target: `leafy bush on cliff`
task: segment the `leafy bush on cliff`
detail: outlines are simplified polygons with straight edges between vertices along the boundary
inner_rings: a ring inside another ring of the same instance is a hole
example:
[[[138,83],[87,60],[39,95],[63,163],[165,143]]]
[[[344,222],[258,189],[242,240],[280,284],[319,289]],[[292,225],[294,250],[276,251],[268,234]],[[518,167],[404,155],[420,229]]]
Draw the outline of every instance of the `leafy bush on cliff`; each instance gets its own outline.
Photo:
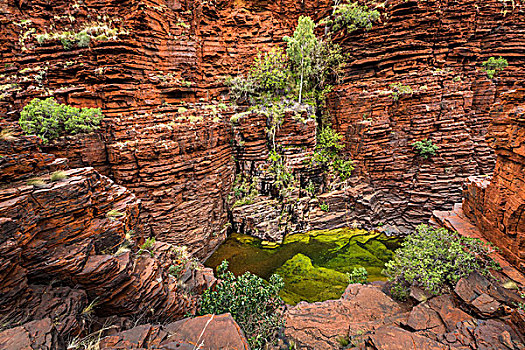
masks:
[[[352,2],[347,4],[342,4],[335,6],[333,13],[333,20],[326,20],[321,23],[324,24],[332,25],[332,30],[335,31],[346,27],[348,33],[349,33],[361,28],[368,30],[372,28],[373,23],[379,19],[380,15],[379,11],[375,10],[371,10],[365,5],[360,5],[356,2]]]
[[[237,277],[228,270],[228,261],[223,261],[217,270],[220,280],[214,290],[207,289],[202,296],[199,315],[230,313],[235,320],[243,330],[252,349],[263,349],[265,344],[273,342],[276,338],[279,330],[284,324],[281,309],[283,302],[279,295],[279,291],[284,287],[284,282],[278,275],[274,275],[270,278],[269,283],[249,272]]]
[[[472,271],[477,271],[483,274],[488,274],[489,269],[499,267],[489,256],[494,249],[480,240],[462,236],[455,232],[451,232],[444,228],[435,229],[426,225],[419,225],[414,232],[407,236],[398,250],[396,250],[394,259],[387,263],[384,271],[389,278],[393,282],[392,295],[399,299],[404,299],[408,296],[410,285],[419,287],[435,295],[445,292],[448,287],[454,285],[462,278],[468,276]]]
[[[491,79],[496,75],[502,70],[508,66],[508,61],[500,56],[499,58],[491,57],[486,61],[482,63],[482,64],[487,75],[487,76]]]
[[[341,142],[344,137],[328,126],[323,128],[317,136],[317,144],[312,158],[312,162],[330,171],[336,175],[342,180],[345,180],[350,177],[352,169],[354,169],[352,161],[341,158],[340,151],[345,147]]]
[[[23,108],[19,121],[20,126],[26,134],[33,134],[39,136],[45,143],[62,135],[69,134],[87,133],[97,129],[104,116],[98,108],[78,108],[58,103],[51,97],[44,100],[36,98]]]
[[[439,148],[439,146],[435,145],[431,140],[425,139],[423,140],[412,143],[413,148],[419,153],[419,155],[426,159],[436,154],[436,152]]]

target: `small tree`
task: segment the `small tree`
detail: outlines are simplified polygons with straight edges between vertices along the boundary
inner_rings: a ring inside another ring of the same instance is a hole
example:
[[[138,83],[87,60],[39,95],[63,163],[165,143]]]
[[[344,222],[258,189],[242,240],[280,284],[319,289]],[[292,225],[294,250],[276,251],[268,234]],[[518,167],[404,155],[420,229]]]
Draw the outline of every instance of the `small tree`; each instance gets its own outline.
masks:
[[[304,16],[300,16],[297,27],[292,37],[285,36],[283,39],[287,44],[287,54],[292,64],[292,68],[299,80],[299,93],[298,102],[301,103],[304,86],[309,83],[309,79],[312,74],[313,53],[318,49],[319,43],[314,33],[315,24],[310,17]]]

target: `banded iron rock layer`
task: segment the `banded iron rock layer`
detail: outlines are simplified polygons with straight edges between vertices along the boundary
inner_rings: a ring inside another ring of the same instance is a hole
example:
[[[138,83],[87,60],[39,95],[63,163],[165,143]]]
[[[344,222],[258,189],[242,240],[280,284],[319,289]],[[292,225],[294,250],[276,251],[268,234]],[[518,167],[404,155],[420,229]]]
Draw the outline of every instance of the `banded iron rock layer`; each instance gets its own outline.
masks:
[[[494,155],[484,138],[491,117],[488,111],[501,91],[509,90],[514,81],[523,79],[524,49],[523,9],[521,2],[510,3],[493,0],[480,3],[473,1],[448,2],[388,1],[382,9],[382,18],[370,31],[340,32],[335,39],[350,57],[341,82],[328,99],[334,127],[345,136],[346,150],[357,166],[351,188],[322,194],[332,209],[328,218],[315,208],[319,206],[307,200],[288,211],[294,217],[282,223],[275,221],[281,215],[265,203],[238,211],[229,221],[227,195],[231,188],[234,168],[245,169],[241,163],[232,161],[236,151],[229,146],[236,136],[227,123],[232,111],[218,109],[217,104],[228,95],[222,77],[246,70],[257,51],[282,43],[282,37],[291,33],[300,14],[308,14],[318,19],[331,13],[329,2],[281,2],[225,1],[210,3],[191,1],[107,1],[59,2],[49,7],[45,1],[1,3],[0,70],[7,87],[0,102],[0,111],[10,122],[17,119],[17,111],[33,97],[48,93],[69,104],[101,107],[107,117],[99,134],[59,142],[46,150],[69,158],[74,166],[91,166],[133,191],[143,201],[142,220],[148,233],[170,243],[189,245],[193,253],[205,258],[224,239],[228,221],[238,227],[278,229],[272,239],[279,240],[287,232],[343,227],[356,222],[367,227],[388,222],[387,230],[406,231],[418,223],[427,220],[434,209],[449,209],[461,199],[461,184],[468,176],[493,173]],[[37,44],[34,34],[43,34],[52,25],[56,32],[72,28],[78,30],[92,22],[105,23],[119,30],[118,37],[108,40],[92,40],[90,47],[65,50],[58,39]],[[510,66],[495,79],[489,80],[479,67],[487,57],[500,55],[508,59]],[[440,147],[437,156],[423,161],[413,151],[410,143],[427,137]],[[389,83],[401,83],[411,86],[415,93],[394,102],[390,94]],[[312,141],[289,134],[292,143],[312,148]],[[260,132],[246,124],[247,139]],[[257,158],[266,159],[266,150],[259,148]]]
[[[166,243],[156,242],[150,253],[137,253],[139,243],[144,241],[142,226],[139,219],[140,201],[128,190],[90,168],[67,169],[67,160],[39,151],[40,141],[35,137],[27,137],[14,134],[2,140],[0,166],[2,176],[0,184],[0,275],[2,282],[0,289],[0,308],[1,330],[12,328],[0,334],[0,347],[11,349],[15,346],[34,345],[41,349],[63,348],[64,341],[97,329],[107,323],[113,323],[115,328],[128,327],[138,320],[166,321],[179,319],[196,308],[197,295],[214,283],[213,271],[206,269],[195,269],[189,265],[180,267],[183,272],[179,279],[169,275],[168,268],[179,263],[175,248]],[[48,172],[63,169],[64,178],[57,181],[50,180]],[[97,314],[92,311],[96,306]]]

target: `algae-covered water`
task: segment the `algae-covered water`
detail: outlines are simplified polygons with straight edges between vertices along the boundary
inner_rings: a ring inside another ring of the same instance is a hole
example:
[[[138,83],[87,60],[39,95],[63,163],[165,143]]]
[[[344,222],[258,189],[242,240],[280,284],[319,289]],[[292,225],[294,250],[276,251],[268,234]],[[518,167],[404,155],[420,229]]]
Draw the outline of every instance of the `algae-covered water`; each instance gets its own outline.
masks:
[[[224,260],[228,260],[230,269],[234,274],[239,275],[249,271],[265,279],[276,273],[283,277],[285,285],[281,295],[285,302],[293,305],[302,300],[310,302],[338,299],[342,294],[349,282],[345,272],[350,272],[357,267],[365,267],[369,276],[368,281],[374,281],[387,279],[381,273],[385,263],[393,257],[393,251],[399,246],[399,239],[395,237],[388,237],[382,233],[355,229],[344,228],[334,230],[312,231],[307,233],[293,234],[286,237],[282,244],[271,243],[249,236],[238,234],[232,234],[204,264],[209,267],[215,268]]]

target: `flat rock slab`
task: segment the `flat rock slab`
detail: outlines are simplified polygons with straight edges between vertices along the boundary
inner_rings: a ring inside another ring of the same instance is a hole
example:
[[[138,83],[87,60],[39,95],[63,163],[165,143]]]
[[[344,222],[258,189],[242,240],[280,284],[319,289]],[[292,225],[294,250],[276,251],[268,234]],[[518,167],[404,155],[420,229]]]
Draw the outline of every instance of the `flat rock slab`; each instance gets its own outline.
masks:
[[[188,349],[215,350],[249,350],[249,346],[242,331],[230,314],[225,314],[221,315],[207,315],[194,318],[188,318],[163,326],[142,325],[106,338],[102,339],[100,343],[100,349],[171,349],[184,350]]]

